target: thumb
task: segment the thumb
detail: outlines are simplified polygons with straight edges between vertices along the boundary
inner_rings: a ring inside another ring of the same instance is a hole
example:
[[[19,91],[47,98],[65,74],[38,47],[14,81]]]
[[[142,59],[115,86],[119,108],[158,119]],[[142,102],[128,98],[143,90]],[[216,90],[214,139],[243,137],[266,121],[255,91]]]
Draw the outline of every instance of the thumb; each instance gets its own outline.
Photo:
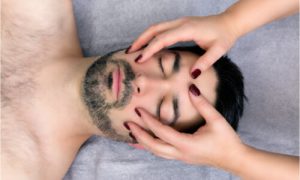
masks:
[[[211,104],[201,93],[199,89],[193,84],[189,86],[189,96],[192,103],[199,113],[205,120],[207,124],[215,122],[215,121],[224,120],[224,118]]]

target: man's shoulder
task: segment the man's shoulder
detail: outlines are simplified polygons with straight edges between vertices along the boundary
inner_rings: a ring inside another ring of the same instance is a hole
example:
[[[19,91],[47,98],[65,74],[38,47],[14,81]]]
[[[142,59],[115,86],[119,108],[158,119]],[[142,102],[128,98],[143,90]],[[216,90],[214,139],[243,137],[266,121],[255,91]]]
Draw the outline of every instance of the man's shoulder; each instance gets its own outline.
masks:
[[[28,125],[21,115],[16,112],[10,111],[10,107],[2,107],[1,130],[1,152],[3,175],[3,179],[13,179],[19,177],[23,177],[19,179],[35,179],[38,175],[39,171],[37,171],[41,166],[41,162],[40,155],[41,151],[39,150],[38,139],[34,135],[28,128]]]
[[[75,20],[72,7],[72,2],[68,1],[63,3],[58,0],[30,0],[26,1],[14,0],[5,0],[2,4],[3,8],[2,17],[3,22],[2,27],[3,56],[2,61],[7,64],[13,65],[18,64],[24,65],[25,63],[30,66],[45,62],[52,57],[51,61],[58,59],[64,55],[71,54],[81,55],[81,52],[78,39],[76,32]]]
[[[80,55],[81,53],[77,39],[74,18],[72,10],[72,3],[69,1],[63,3],[57,0],[30,0],[26,1],[12,0],[6,0],[2,3],[3,9],[2,18],[3,22],[2,27],[2,41],[3,43],[1,65],[2,99],[6,105],[10,100],[15,99],[22,100],[21,98],[32,96],[36,87],[35,79],[39,76],[39,72],[45,67],[52,63],[62,61],[62,58],[69,55]]]

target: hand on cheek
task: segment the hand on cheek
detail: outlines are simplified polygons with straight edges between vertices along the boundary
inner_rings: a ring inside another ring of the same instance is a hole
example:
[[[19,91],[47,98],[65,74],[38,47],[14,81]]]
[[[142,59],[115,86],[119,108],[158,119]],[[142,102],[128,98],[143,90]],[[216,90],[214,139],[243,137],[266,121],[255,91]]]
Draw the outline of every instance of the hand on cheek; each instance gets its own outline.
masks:
[[[138,143],[151,152],[156,155],[164,158],[180,160],[192,164],[205,164],[215,166],[220,166],[220,163],[229,159],[236,154],[232,152],[236,152],[243,146],[238,136],[227,122],[204,97],[200,95],[200,91],[195,93],[195,87],[190,88],[190,98],[194,105],[202,116],[206,120],[206,124],[200,128],[193,134],[181,133],[170,127],[163,124],[143,109],[136,109],[147,126],[158,138],[155,138],[148,133],[136,124],[132,122],[128,122],[128,125],[133,135],[136,139]]]
[[[128,122],[128,124],[132,133],[139,144],[138,146],[134,145],[132,146],[134,147],[138,147],[138,148],[142,146],[142,147],[156,155],[167,159],[174,159],[175,148],[173,147],[161,140],[152,136],[142,128],[133,122]]]

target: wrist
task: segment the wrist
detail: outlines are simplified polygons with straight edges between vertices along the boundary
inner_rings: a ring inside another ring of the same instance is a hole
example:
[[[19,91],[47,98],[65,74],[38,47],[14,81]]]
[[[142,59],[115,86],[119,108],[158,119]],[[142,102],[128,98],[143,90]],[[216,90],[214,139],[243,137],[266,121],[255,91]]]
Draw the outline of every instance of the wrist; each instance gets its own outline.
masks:
[[[245,166],[245,162],[247,162],[247,157],[248,159],[250,152],[251,154],[251,147],[241,142],[241,143],[233,148],[230,152],[225,154],[222,159],[217,165],[216,163],[216,167],[232,173],[238,176],[242,176],[240,175],[243,174],[241,171]]]
[[[233,11],[232,13],[230,9],[227,9],[227,10],[219,15],[222,20],[222,21],[225,26],[227,31],[232,38],[234,42],[235,41],[245,34],[242,30],[242,29],[239,25],[239,24],[236,19]]]

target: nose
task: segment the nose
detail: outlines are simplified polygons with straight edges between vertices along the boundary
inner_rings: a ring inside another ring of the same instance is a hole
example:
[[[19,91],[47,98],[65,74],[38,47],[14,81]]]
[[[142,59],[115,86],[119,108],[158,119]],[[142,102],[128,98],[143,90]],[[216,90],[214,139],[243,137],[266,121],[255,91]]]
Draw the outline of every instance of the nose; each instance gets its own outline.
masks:
[[[160,91],[167,90],[170,86],[166,80],[160,78],[150,77],[146,76],[142,74],[138,74],[137,73],[136,78],[134,81],[134,92],[138,95],[144,95],[150,92],[156,91]]]

